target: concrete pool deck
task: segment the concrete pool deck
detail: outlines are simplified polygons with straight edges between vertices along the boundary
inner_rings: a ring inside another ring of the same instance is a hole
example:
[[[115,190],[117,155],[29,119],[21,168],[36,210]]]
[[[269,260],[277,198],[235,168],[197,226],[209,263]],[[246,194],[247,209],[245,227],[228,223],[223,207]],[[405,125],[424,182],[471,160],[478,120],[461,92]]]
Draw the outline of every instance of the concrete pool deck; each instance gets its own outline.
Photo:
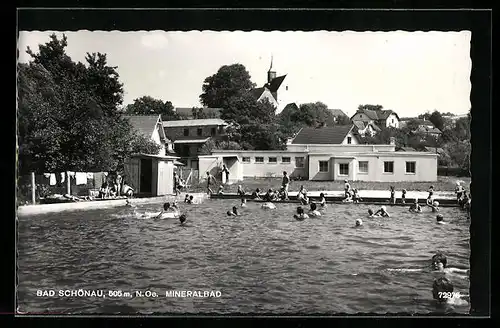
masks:
[[[92,210],[118,207],[126,205],[126,199],[111,199],[109,200],[83,201],[79,202],[58,203],[48,204],[26,205],[19,206],[17,209],[17,217],[23,217],[33,215],[45,214],[71,211]],[[129,199],[130,203],[136,205],[151,204],[177,200],[179,202],[184,201],[185,193],[178,196],[172,195],[168,195],[156,197],[140,198],[133,198]],[[194,196],[194,200],[198,202],[210,197],[205,193],[189,193]]]

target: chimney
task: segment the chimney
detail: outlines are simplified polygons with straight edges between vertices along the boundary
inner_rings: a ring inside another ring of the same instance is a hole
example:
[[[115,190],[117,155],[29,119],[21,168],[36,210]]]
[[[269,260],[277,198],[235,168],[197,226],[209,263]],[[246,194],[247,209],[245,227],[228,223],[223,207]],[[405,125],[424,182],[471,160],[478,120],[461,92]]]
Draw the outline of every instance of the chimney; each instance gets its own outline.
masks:
[[[270,83],[275,77],[276,79],[276,72],[272,70],[273,58],[273,56],[271,56],[271,62],[270,67],[268,73],[268,83]]]

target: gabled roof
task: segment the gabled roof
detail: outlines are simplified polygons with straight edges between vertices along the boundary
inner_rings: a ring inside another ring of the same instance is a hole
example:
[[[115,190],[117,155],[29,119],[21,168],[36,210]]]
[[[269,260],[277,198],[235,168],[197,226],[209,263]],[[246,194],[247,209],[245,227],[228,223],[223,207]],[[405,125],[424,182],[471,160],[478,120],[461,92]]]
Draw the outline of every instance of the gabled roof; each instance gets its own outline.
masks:
[[[380,132],[381,131],[380,126],[379,128],[376,124],[361,122],[363,121],[356,121],[352,123],[356,126],[356,128],[359,130],[363,130],[369,126],[371,126],[373,130]]]
[[[337,125],[333,127],[314,128],[306,127],[301,129],[297,134],[293,140],[291,144],[341,144],[354,126],[352,125]]]
[[[347,116],[342,110],[338,109],[329,109],[330,112],[331,110],[332,115],[336,117],[341,116]]]
[[[228,125],[228,123],[223,120],[218,118],[213,118],[215,119],[200,119],[186,120],[164,121],[163,123],[163,128],[180,127],[200,126],[221,125]]]
[[[283,110],[284,112],[286,109],[291,110],[298,110],[299,108],[297,104],[295,103],[290,103],[286,105]]]
[[[387,119],[391,114],[395,114],[399,121],[399,117],[396,112],[395,112],[391,110],[369,110],[365,109],[363,110],[357,110],[357,112],[350,118],[352,119],[355,115],[360,113],[364,114],[369,118],[376,121],[379,120],[383,120]]]
[[[143,115],[145,116],[139,115],[124,115],[123,117],[127,118],[132,126],[139,134],[144,136],[148,138],[151,138],[154,130],[157,123],[161,123],[161,117],[158,113],[158,115]]]
[[[267,87],[271,92],[272,93],[277,92],[277,91],[281,85],[284,80],[286,76],[287,75],[282,75],[284,76],[280,76],[273,79],[268,83],[264,86]]]
[[[257,101],[265,90],[264,86],[259,88],[254,88],[250,90],[249,89],[249,94],[253,97],[255,101]]]

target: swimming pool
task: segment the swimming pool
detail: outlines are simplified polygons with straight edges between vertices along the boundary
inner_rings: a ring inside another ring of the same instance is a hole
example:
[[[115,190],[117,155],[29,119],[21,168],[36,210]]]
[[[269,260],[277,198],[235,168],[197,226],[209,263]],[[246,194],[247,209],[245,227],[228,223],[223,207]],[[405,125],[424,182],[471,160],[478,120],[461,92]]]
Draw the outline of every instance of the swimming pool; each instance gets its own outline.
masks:
[[[19,218],[18,237],[18,305],[20,311],[33,312],[88,314],[97,313],[151,313],[280,314],[393,313],[397,312],[424,313],[439,311],[432,299],[432,281],[443,274],[426,270],[421,272],[394,271],[389,269],[424,268],[430,266],[430,259],[435,252],[442,251],[448,256],[448,266],[469,268],[469,223],[465,213],[456,208],[442,208],[447,225],[436,225],[434,215],[427,208],[425,213],[411,214],[403,207],[387,207],[392,218],[366,218],[369,205],[330,205],[323,217],[299,222],[292,218],[296,204],[277,204],[277,210],[263,210],[259,204],[249,202],[241,217],[227,217],[224,213],[239,201],[209,200],[200,205],[180,205],[188,216],[187,226],[180,226],[177,220],[138,219],[131,209],[125,208],[54,214]],[[131,292],[148,290],[156,292],[159,297],[81,297],[37,296],[37,290],[72,290],[76,289]],[[222,296],[214,298],[179,298],[165,297],[165,292],[172,290],[220,291]],[[451,278],[456,290],[468,295],[469,282],[467,277]],[[159,210],[161,204],[138,206],[137,213]],[[364,224],[361,228],[354,228],[354,220],[362,217]],[[467,306],[453,309],[457,313],[469,313]]]

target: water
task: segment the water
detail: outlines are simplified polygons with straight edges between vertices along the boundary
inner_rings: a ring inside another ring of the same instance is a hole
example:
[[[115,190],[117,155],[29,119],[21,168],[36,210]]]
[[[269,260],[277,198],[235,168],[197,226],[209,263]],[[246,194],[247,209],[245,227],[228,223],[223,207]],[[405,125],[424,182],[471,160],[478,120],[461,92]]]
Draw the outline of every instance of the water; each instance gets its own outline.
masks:
[[[429,271],[430,259],[438,249],[448,256],[448,266],[469,268],[469,225],[465,213],[456,208],[441,208],[448,225],[437,225],[433,213],[410,214],[405,207],[388,207],[392,218],[366,218],[367,205],[330,205],[323,217],[299,222],[292,218],[295,204],[278,204],[278,210],[262,210],[257,203],[249,203],[240,217],[226,217],[225,212],[238,202],[229,200],[210,200],[201,205],[180,205],[188,216],[187,226],[180,226],[178,220],[139,219],[127,208],[57,214],[20,218],[18,233],[18,305],[21,312],[86,314],[101,313],[203,313],[224,314],[269,313],[280,314],[393,313],[397,312],[422,313],[441,311],[432,300],[432,281],[443,274]],[[120,291],[129,292],[151,290],[160,297],[107,298],[91,297],[57,297],[58,290],[75,290],[79,288],[89,290]],[[221,291],[220,298],[166,298],[166,290],[186,290]],[[467,277],[450,277],[457,291],[468,295],[469,282]],[[152,212],[160,208],[160,204],[140,207],[137,212]],[[56,296],[37,296],[37,290],[56,290]],[[363,218],[363,228],[353,228],[355,218]],[[410,272],[387,269],[424,268],[424,271]],[[454,313],[468,313],[469,307],[454,307]]]

